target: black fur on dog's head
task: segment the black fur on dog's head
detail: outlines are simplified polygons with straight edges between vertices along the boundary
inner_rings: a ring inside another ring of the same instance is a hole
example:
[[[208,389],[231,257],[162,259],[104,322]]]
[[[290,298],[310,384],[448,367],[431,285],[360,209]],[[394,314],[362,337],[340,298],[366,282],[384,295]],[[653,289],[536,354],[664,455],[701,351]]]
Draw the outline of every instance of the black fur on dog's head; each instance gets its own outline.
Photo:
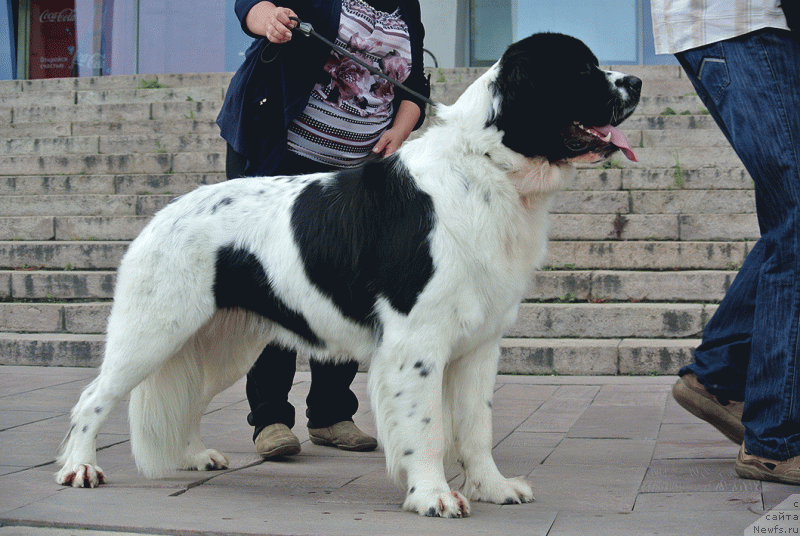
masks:
[[[503,132],[503,145],[527,157],[542,156],[552,162],[566,160],[593,162],[604,159],[621,148],[629,159],[636,159],[629,145],[616,127],[634,111],[641,93],[641,82],[638,78],[600,69],[597,58],[582,41],[566,35],[554,33],[538,33],[512,44],[500,59],[498,73],[491,87],[500,102],[498,112],[488,122]]]

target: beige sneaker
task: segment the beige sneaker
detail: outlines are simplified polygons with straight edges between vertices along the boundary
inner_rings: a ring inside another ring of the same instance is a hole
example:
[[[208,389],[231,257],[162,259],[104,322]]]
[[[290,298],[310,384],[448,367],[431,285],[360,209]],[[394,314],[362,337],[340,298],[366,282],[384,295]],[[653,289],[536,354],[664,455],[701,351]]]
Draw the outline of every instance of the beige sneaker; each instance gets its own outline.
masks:
[[[680,377],[671,390],[673,397],[681,406],[692,414],[714,426],[729,439],[737,444],[743,444],[745,428],[741,421],[744,403],[740,401],[730,401],[724,406],[716,396],[709,393],[692,372]]]
[[[800,456],[796,456],[784,461],[776,461],[763,458],[752,455],[747,452],[743,442],[735,463],[735,471],[741,478],[765,481],[769,481],[793,485],[800,485]]]
[[[322,428],[309,428],[309,434],[311,442],[317,445],[335,446],[340,449],[350,451],[369,451],[374,450],[377,446],[377,440],[361,431],[352,421],[342,421],[331,426]]]
[[[281,456],[285,456],[298,454],[301,449],[300,443],[298,439],[287,426],[281,423],[277,423],[265,427],[258,435],[255,440],[255,445],[257,453],[263,458],[271,458]]]

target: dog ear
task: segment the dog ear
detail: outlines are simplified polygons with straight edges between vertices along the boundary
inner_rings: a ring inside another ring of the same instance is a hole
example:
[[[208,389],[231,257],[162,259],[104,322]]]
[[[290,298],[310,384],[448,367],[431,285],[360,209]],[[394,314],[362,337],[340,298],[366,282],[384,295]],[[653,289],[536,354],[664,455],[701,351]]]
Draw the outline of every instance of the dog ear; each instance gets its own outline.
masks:
[[[547,157],[552,150],[553,140],[558,139],[559,126],[557,116],[559,107],[548,93],[552,93],[552,80],[548,81],[547,71],[535,64],[536,55],[530,50],[526,39],[511,46],[500,60],[498,74],[491,86],[498,107],[486,126],[494,126],[503,132],[503,145],[527,157],[543,156]]]

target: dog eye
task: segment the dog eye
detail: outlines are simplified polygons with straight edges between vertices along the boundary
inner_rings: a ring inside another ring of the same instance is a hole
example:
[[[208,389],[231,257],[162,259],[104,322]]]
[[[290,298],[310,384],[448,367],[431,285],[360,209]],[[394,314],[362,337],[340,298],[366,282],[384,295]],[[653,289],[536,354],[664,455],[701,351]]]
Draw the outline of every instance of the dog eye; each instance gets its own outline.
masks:
[[[590,64],[585,64],[578,73],[582,76],[587,76],[591,74],[592,70],[592,65]]]

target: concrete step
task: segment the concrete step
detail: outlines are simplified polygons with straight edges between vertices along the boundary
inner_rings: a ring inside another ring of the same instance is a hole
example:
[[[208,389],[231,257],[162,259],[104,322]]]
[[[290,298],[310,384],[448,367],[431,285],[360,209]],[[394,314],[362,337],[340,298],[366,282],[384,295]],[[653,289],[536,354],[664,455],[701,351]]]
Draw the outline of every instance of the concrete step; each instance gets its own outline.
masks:
[[[631,374],[635,375],[654,374],[676,374],[680,367],[692,361],[691,350],[701,342],[695,339],[525,339],[505,338],[502,343],[502,351],[499,368],[502,374],[563,374],[600,375]],[[97,334],[0,333],[0,365],[26,365],[96,367],[101,363],[105,336]]]
[[[635,112],[635,115],[655,116],[692,115],[707,115],[708,111],[705,108],[702,102],[696,94],[688,94],[684,95],[660,95],[642,96]]]
[[[224,95],[223,87],[202,87],[147,89],[125,88],[77,90],[35,91],[0,92],[0,106],[12,106],[16,108],[25,106],[38,107],[44,101],[49,106],[64,107],[76,105],[121,104],[148,102],[222,102]]]
[[[748,190],[685,190],[663,191],[658,190],[624,191],[564,191],[554,196],[551,210],[553,214],[600,214],[604,215],[627,214],[724,214],[755,214],[755,205],[752,192]],[[74,194],[70,195],[12,195],[0,196],[0,213],[9,216],[31,216],[52,215],[56,206],[57,216],[116,216],[151,215],[171,201],[176,195],[164,194]]]
[[[577,303],[581,302],[596,304],[612,303],[665,302],[685,302],[708,303],[721,301],[735,276],[737,271],[724,269],[714,270],[659,271],[603,270],[562,269],[537,271],[533,276],[530,287],[525,296],[525,301],[531,303]]]
[[[69,366],[76,367],[96,367],[101,364],[104,345],[104,335],[43,333],[23,334],[0,332],[0,364],[5,365]]]
[[[619,270],[737,270],[752,246],[752,242],[704,241],[668,242],[648,241],[583,241],[566,240],[549,242],[546,269]],[[98,241],[65,242],[45,241],[0,241],[0,269],[16,269],[22,267],[51,270],[63,270],[68,264],[75,269],[82,270],[116,269],[129,242],[123,241]]]
[[[761,237],[756,214],[633,214],[621,212],[616,214],[586,214],[576,213],[554,214],[550,216],[551,223],[549,234],[550,240],[578,240],[595,241],[616,240],[620,241],[635,240],[652,242],[661,241],[720,241],[755,240]]]
[[[0,154],[9,155],[48,155],[117,154],[198,152],[225,152],[227,142],[216,133],[212,133],[200,135],[194,134],[169,135],[153,132],[148,134],[56,137],[18,137],[0,139]]]
[[[685,169],[712,168],[732,168],[741,166],[741,162],[731,146],[688,147],[683,147],[642,147],[634,148],[639,161],[635,162],[630,161],[619,155],[613,156],[608,165],[619,165],[625,168],[672,168],[679,172]]]
[[[91,175],[87,174],[63,175],[0,176],[0,196],[28,196],[89,194],[100,195],[149,195],[153,194],[172,195],[180,195],[195,189],[199,185],[221,182],[225,180],[225,174],[221,172],[215,173],[180,173],[158,174],[105,174]]]
[[[721,300],[735,276],[735,270],[700,270],[655,272],[651,271],[587,270],[557,270],[536,272],[525,300],[539,304],[554,302],[588,302],[596,304],[612,303],[665,302],[717,302]],[[28,269],[0,270],[0,300],[6,301],[39,300],[87,300],[112,298],[116,277],[115,270],[82,270],[70,265],[61,270],[48,270],[29,265]]]
[[[564,213],[589,214],[682,214],[686,213],[697,214],[745,214],[756,213],[753,192],[749,190],[721,190],[653,190],[587,191],[567,191],[559,192],[554,196],[551,210],[553,214]]]
[[[146,198],[164,196],[110,195],[105,194],[95,195],[74,195],[10,196],[0,196],[0,213],[10,216],[40,216],[52,215],[55,210],[61,215],[68,216],[130,216],[148,214],[153,212],[142,212],[143,206],[147,206]]]
[[[662,167],[632,168],[619,166],[615,167],[583,167],[579,169],[576,179],[564,186],[567,191],[591,190],[595,191],[634,190],[663,190],[667,191],[684,190],[753,190],[754,186],[752,179],[743,167],[738,165],[731,167],[710,167],[690,168]]]
[[[219,134],[218,128],[210,123],[193,122],[208,132],[200,133],[189,133],[177,122],[169,122],[180,132],[164,132],[159,129],[165,122],[159,121],[160,125],[148,125],[138,122],[126,129],[137,133],[125,134],[112,133],[108,124],[103,124],[103,128],[72,128],[73,133],[77,130],[107,130],[102,134],[74,134],[70,136],[62,133],[54,136],[52,130],[47,133],[39,132],[35,135],[29,135],[37,129],[30,129],[26,132],[12,132],[13,136],[0,139],[0,155],[52,155],[202,152],[225,152],[227,143]],[[626,129],[625,133],[633,148],[650,148],[673,154],[675,149],[706,147],[729,147],[728,142],[719,130],[636,130]]]
[[[131,134],[57,135],[17,136],[0,139],[0,155],[52,155],[97,154],[158,153],[197,152],[225,152],[227,143],[219,134],[218,129],[209,128],[209,132],[201,134],[180,132],[163,133],[154,127],[150,132],[137,128],[142,132]],[[635,148],[649,148],[667,152],[675,152],[671,149],[706,147],[729,147],[728,143],[720,131],[706,130],[683,131],[677,130],[626,130],[626,136]]]
[[[699,337],[707,321],[716,309],[716,305],[695,304],[609,303],[539,304],[525,303],[521,305],[518,319],[506,335],[510,337],[521,338],[686,338]]]
[[[64,216],[50,217],[43,215],[39,216],[0,217],[0,240],[47,240],[70,241],[81,240],[85,241],[104,240],[133,240],[150,220],[152,216]]]
[[[738,270],[752,246],[752,242],[694,241],[680,242],[638,241],[598,241],[594,242],[567,240],[563,241],[551,241],[548,246],[546,266],[556,269],[567,267],[573,269],[627,270]],[[2,245],[0,241],[0,259],[2,259]]]
[[[572,240],[603,241],[607,240],[692,241],[756,240],[761,236],[755,214],[582,214],[551,214],[551,225],[549,235],[552,240]],[[50,216],[46,214],[37,216],[0,217],[0,240],[133,240],[150,219],[152,213],[172,196],[162,196],[155,198],[149,196],[142,198],[158,203],[140,203],[148,215],[130,216]]]
[[[684,165],[678,166],[673,162],[672,166],[655,167],[621,168],[620,175],[620,189],[629,190],[662,190],[666,191],[685,190],[706,190],[725,189],[754,190],[753,180],[739,162],[726,166],[690,168]],[[610,169],[605,171],[608,184],[614,184],[615,174]],[[582,175],[587,172],[582,169],[578,175]],[[601,177],[604,171],[600,171]]]
[[[15,333],[88,334],[104,334],[107,320],[111,305],[111,302],[77,303],[48,303],[44,302],[30,303],[15,302],[17,303],[0,303],[0,323],[3,332]]]
[[[169,134],[174,135],[219,135],[219,129],[213,119],[209,118],[202,120],[192,120],[188,119],[174,120],[142,120],[118,121],[112,122],[86,121],[51,123],[24,123],[4,124],[3,129],[3,134],[14,139],[37,137],[101,136],[108,135],[114,136],[125,135],[147,135],[156,136]]]
[[[627,338],[667,338],[678,339],[698,336],[717,306],[700,304],[606,303],[545,304],[523,303],[516,323],[511,327],[506,335],[512,338],[589,338],[604,339]],[[30,333],[34,332],[72,334],[103,334],[112,302],[64,303],[33,302],[29,303],[0,303],[0,320],[4,332]]]
[[[501,345],[500,373],[515,374],[557,374],[574,375],[578,374],[597,375],[630,374],[634,375],[655,374],[675,375],[681,367],[693,361],[692,350],[700,343],[699,339],[527,339],[505,338]]]
[[[199,173],[173,173],[88,174],[12,175],[0,176],[0,195],[64,195],[85,193],[102,194],[180,194],[188,192],[199,185],[225,181],[225,172]],[[576,179],[565,187],[567,191],[635,191],[662,190],[667,191],[712,190],[753,190],[753,181],[742,167],[728,168],[708,168],[682,169],[677,178],[675,168],[586,168],[579,170]]]
[[[68,267],[80,270],[115,270],[119,264],[130,242],[122,241],[85,241],[65,242],[43,241],[0,241],[0,269],[12,269],[29,268],[53,270],[63,270]]]
[[[123,89],[129,89],[147,86],[157,83],[168,89],[183,87],[227,87],[229,83],[233,73],[215,72],[213,73],[179,73],[157,74],[121,75],[94,77],[66,78],[25,80],[14,80],[0,81],[0,93],[55,91],[97,91]]]
[[[636,113],[625,121],[622,125],[623,130],[678,130],[682,131],[705,130],[719,131],[719,128],[711,116],[705,114],[699,115],[695,114],[677,115],[662,115],[661,113],[648,115],[640,113]]]
[[[224,173],[225,159],[225,152],[187,152],[182,153],[113,154],[65,155],[53,155],[31,156],[27,155],[7,156],[0,156],[0,168],[5,176],[46,175],[60,175],[159,174],[184,173]]]
[[[146,102],[67,105],[63,106],[47,105],[26,105],[12,106],[0,104],[0,123],[22,124],[27,123],[66,123],[95,121],[113,123],[124,121],[165,120],[214,120],[219,112],[222,100],[214,102],[202,101],[159,102]]]

